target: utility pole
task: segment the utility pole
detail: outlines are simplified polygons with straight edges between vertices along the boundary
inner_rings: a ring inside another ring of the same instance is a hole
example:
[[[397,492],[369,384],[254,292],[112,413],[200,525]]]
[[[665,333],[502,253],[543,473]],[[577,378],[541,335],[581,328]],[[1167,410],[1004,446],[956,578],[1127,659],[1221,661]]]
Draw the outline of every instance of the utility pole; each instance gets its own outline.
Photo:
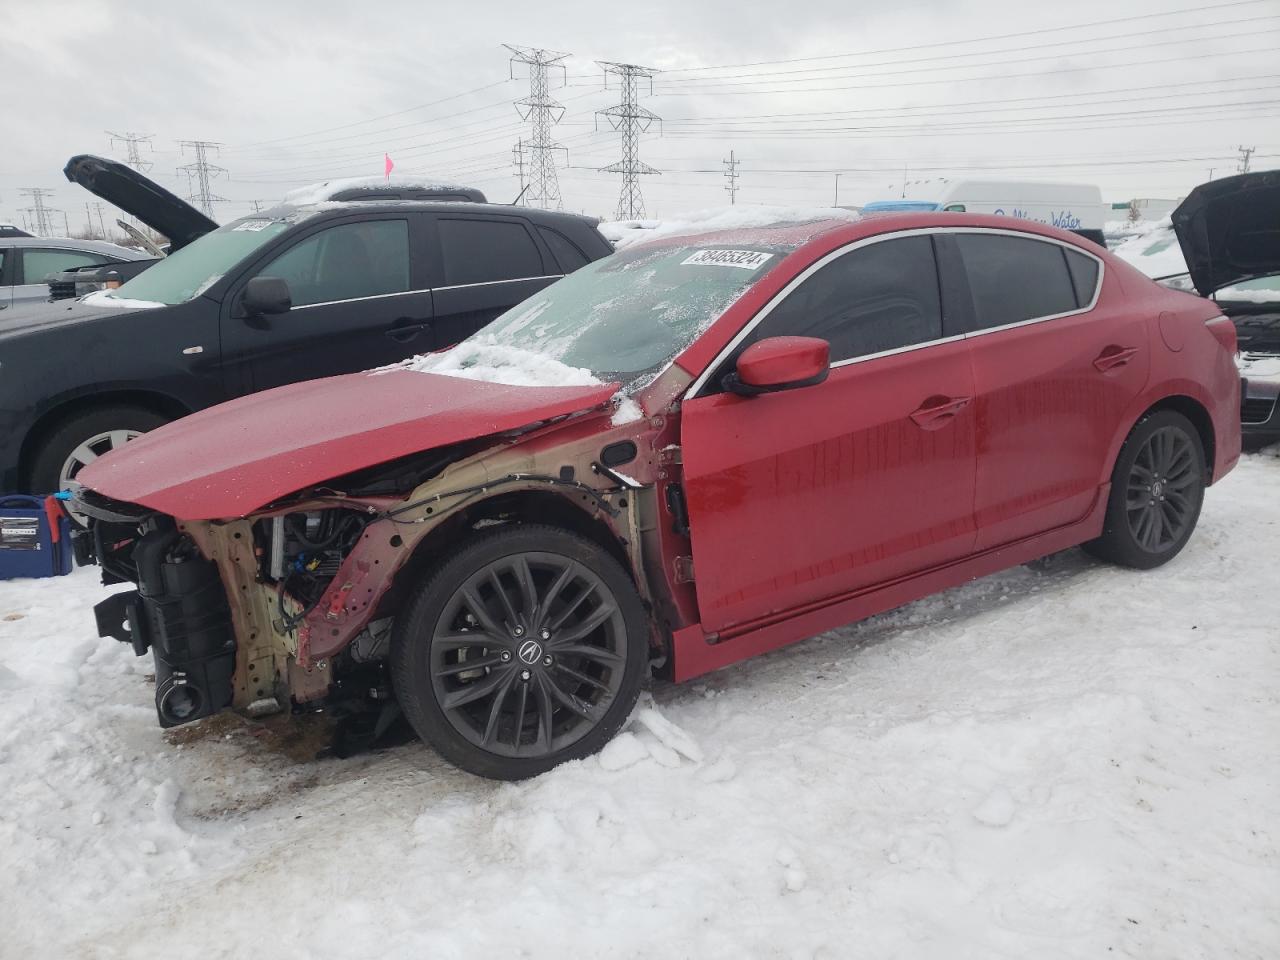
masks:
[[[98,220],[103,240],[108,239],[108,234],[104,224],[103,212],[104,204],[100,201],[92,202],[98,216]]]
[[[53,231],[50,215],[61,211],[47,207],[44,202],[44,197],[53,195],[54,190],[43,188],[21,188],[18,192],[31,198],[32,205],[24,211],[30,213],[32,218],[30,222],[33,226],[35,234],[42,237],[51,236]]]
[[[728,191],[731,205],[736,204],[737,180],[739,176],[737,169],[741,162],[735,159],[734,152],[735,151],[731,150],[729,159],[722,161],[726,168],[725,176],[728,182],[724,189]]]
[[[563,60],[572,54],[509,44],[503,44],[512,54],[509,63],[509,70],[513,79],[515,64],[527,64],[530,87],[529,95],[514,103],[518,114],[531,124],[531,137],[515,144],[514,155],[525,205],[551,209],[562,209],[562,204],[553,154],[566,148],[551,138],[551,129],[563,116],[565,107],[549,95],[548,68],[554,66],[564,71]],[[529,178],[526,192],[524,166],[526,149],[529,154]]]
[[[213,194],[210,188],[210,180],[226,173],[226,169],[208,162],[209,152],[217,153],[220,144],[208,141],[188,140],[179,142],[180,149],[185,154],[189,148],[194,152],[194,162],[177,168],[179,172],[187,173],[192,192],[188,198],[199,207],[206,216],[213,218],[212,203],[217,202],[224,202],[226,198]]]
[[[621,103],[597,112],[597,119],[602,116],[606,118],[613,129],[622,132],[623,157],[620,161],[601,168],[601,172],[623,173],[623,184],[616,213],[617,219],[635,219],[644,217],[644,204],[639,185],[638,176],[660,174],[660,171],[640,161],[638,155],[640,135],[649,129],[654,121],[662,121],[659,116],[638,104],[638,79],[648,78],[652,96],[652,78],[659,70],[632,64],[596,61],[604,72],[605,88],[608,89],[608,78],[611,73],[620,78]]]
[[[833,207],[839,207],[838,198],[838,188],[840,175],[840,171],[834,174],[835,181],[834,190],[834,196]]]
[[[1249,173],[1250,157],[1256,150],[1256,146],[1247,148],[1242,145],[1237,147],[1241,157],[1241,161],[1237,171],[1241,174],[1245,174]]]
[[[253,207],[254,214],[261,212],[261,206],[263,201],[259,199],[255,199],[250,201]]]
[[[131,131],[123,134],[106,131],[110,137],[112,146],[117,142],[125,143],[127,157],[126,162],[129,166],[140,172],[145,173],[154,165],[149,161],[145,161],[140,157],[139,145],[145,143],[151,149],[151,141],[154,135],[143,135]]]

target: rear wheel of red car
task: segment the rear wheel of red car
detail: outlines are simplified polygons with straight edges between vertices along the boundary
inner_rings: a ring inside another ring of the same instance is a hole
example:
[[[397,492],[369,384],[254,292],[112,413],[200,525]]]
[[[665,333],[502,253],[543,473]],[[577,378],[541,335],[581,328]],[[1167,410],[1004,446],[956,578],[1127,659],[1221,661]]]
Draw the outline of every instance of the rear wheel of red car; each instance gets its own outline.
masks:
[[[396,625],[391,652],[391,673],[397,697],[415,731],[449,761],[473,774],[511,781],[537,775],[563,762],[596,753],[621,727],[636,702],[648,661],[648,621],[642,602],[628,574],[613,556],[592,541],[557,527],[528,525],[500,527],[470,543],[429,575]]]
[[[1103,534],[1084,548],[1104,560],[1145,570],[1166,563],[1182,550],[1194,530],[1201,509],[1206,483],[1205,453],[1198,431],[1184,415],[1173,411],[1160,411],[1139,421],[1122,447],[1114,468]]]

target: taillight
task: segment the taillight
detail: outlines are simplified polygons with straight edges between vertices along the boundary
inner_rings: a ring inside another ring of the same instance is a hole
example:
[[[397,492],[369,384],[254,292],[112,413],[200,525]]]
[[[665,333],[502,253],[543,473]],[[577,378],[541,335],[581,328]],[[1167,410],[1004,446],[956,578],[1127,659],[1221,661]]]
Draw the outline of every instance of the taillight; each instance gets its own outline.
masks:
[[[1206,327],[1226,350],[1233,355],[1238,351],[1236,328],[1231,320],[1224,316],[1219,316],[1210,319],[1205,322]]]

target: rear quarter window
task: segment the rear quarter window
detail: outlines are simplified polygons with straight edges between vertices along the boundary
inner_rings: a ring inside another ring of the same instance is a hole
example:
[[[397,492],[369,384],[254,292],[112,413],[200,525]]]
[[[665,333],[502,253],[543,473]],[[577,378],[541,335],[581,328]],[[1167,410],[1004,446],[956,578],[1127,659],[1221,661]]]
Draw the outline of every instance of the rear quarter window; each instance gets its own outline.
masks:
[[[589,260],[574,243],[555,230],[547,227],[538,227],[539,232],[559,264],[561,270],[566,274],[570,273],[587,264]]]
[[[1078,305],[1081,308],[1088,307],[1093,300],[1098,286],[1099,266],[1096,260],[1082,253],[1064,248],[1070,274]]]
[[[1076,290],[1062,246],[1051,242],[999,234],[956,234],[955,240],[967,277],[973,302],[975,330],[984,330],[1075,311],[1078,307]]]

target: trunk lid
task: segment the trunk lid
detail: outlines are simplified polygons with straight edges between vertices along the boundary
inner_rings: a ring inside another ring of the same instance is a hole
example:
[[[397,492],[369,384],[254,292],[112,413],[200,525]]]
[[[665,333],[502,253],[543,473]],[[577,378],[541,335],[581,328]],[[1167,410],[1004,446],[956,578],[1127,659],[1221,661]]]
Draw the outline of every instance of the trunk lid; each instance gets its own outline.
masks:
[[[1260,277],[1280,274],[1280,171],[1263,171],[1224,178],[1198,185],[1173,212],[1171,219],[1193,283],[1199,293],[1207,297],[1222,288]]]
[[[76,183],[103,200],[126,212],[170,240],[172,250],[177,250],[218,227],[217,223],[172,193],[123,163],[90,155],[78,155],[70,158],[63,171],[69,182]]]

